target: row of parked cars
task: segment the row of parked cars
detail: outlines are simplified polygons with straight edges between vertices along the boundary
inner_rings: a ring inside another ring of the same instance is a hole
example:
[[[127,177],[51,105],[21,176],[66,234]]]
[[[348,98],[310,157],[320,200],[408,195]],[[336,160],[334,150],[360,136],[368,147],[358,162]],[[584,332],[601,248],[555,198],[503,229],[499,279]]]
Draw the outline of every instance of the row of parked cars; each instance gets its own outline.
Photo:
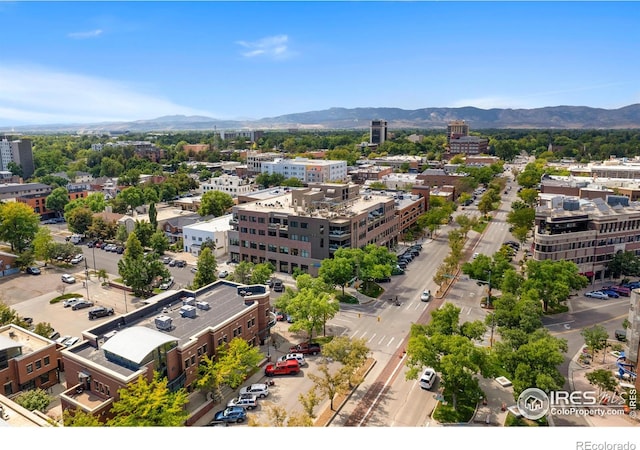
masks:
[[[398,257],[398,261],[397,268],[398,268],[404,271],[408,266],[409,263],[413,261],[419,255],[422,248],[422,244],[414,244],[408,248],[401,254]]]
[[[640,288],[640,282],[633,282],[620,285],[614,285],[604,286],[599,290],[590,291],[583,294],[587,297],[592,298],[603,299],[605,300],[609,298],[619,298],[620,296],[629,297],[632,290]]]

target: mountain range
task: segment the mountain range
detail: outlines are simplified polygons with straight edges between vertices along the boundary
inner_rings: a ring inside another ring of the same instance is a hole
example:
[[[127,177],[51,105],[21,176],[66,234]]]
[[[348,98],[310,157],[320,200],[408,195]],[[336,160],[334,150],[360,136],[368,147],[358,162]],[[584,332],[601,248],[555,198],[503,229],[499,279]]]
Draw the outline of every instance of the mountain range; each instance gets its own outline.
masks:
[[[324,110],[290,114],[254,120],[223,120],[201,116],[185,116],[181,115],[165,116],[149,120],[79,124],[63,124],[33,125],[13,127],[11,131],[44,133],[49,132],[64,132],[68,133],[85,132],[114,132],[189,131],[256,129],[271,130],[304,129],[326,130],[339,129],[368,129],[371,120],[387,120],[389,129],[445,129],[448,122],[455,120],[465,120],[472,130],[487,129],[640,129],[640,103],[616,109],[606,109],[581,106],[559,106],[528,109],[483,109],[472,107],[449,108],[439,107],[411,110],[381,107],[363,108],[332,108]]]

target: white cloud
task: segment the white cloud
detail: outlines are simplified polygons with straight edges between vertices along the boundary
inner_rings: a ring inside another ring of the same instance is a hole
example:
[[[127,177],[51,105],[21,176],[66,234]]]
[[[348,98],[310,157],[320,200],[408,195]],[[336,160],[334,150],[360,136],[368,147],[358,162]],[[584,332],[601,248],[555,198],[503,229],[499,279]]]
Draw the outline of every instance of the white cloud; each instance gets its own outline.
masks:
[[[2,65],[0,71],[0,124],[11,125],[26,123],[32,124],[55,123],[88,123],[106,121],[121,121],[147,119],[176,114],[213,116],[210,112],[195,109],[177,104],[167,99],[140,92],[124,83],[78,74],[61,72],[38,66],[12,66]]]
[[[68,37],[75,39],[85,39],[92,38],[100,36],[103,32],[103,30],[99,29],[95,29],[97,30],[93,30],[84,32],[76,32],[68,33]]]
[[[294,56],[294,53],[288,48],[289,39],[287,35],[279,35],[266,37],[252,42],[244,41],[237,41],[236,43],[247,50],[240,53],[245,57],[250,58],[258,57],[260,56],[278,60],[282,60]]]

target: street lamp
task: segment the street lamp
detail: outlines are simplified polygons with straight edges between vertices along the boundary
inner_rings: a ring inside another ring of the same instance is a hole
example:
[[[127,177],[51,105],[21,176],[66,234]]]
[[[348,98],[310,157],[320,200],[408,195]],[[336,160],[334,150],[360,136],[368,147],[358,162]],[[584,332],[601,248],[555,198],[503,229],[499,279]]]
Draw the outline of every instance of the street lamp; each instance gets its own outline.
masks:
[[[98,273],[97,272],[95,256],[95,242],[94,245],[92,247],[93,258],[94,268],[94,272]]]
[[[89,274],[87,262],[86,258],[84,259],[85,265],[85,272],[86,280],[84,283],[86,288],[87,294],[87,300],[90,300],[88,283],[89,279]]]

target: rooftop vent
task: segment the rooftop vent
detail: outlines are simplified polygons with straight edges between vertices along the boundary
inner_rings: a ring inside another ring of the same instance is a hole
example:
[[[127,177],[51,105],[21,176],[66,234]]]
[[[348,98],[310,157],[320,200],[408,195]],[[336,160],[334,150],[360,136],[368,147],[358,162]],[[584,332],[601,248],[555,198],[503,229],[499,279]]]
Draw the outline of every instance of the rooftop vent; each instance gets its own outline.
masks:
[[[579,210],[580,206],[579,200],[577,199],[564,199],[563,202],[563,209],[567,211],[575,211]]]
[[[156,327],[160,330],[166,331],[171,330],[172,326],[172,321],[171,317],[165,316],[160,316],[155,319],[155,323]]]
[[[615,195],[608,195],[606,199],[608,205],[611,206],[622,205],[620,206],[628,207],[629,205],[629,198],[625,196]]]
[[[196,301],[195,297],[183,297],[182,300],[183,305],[186,305],[195,306],[196,302]]]
[[[209,310],[210,308],[210,307],[209,303],[202,301],[198,301],[197,303],[196,301],[196,306],[198,309],[205,310]]]
[[[195,318],[197,315],[197,311],[195,306],[191,305],[185,305],[180,308],[180,313],[181,317],[190,318]]]

